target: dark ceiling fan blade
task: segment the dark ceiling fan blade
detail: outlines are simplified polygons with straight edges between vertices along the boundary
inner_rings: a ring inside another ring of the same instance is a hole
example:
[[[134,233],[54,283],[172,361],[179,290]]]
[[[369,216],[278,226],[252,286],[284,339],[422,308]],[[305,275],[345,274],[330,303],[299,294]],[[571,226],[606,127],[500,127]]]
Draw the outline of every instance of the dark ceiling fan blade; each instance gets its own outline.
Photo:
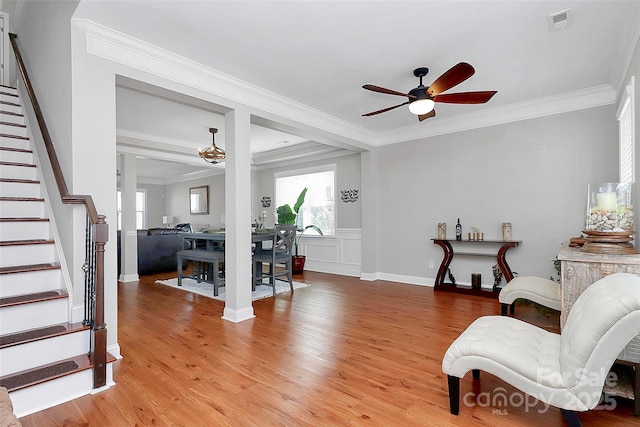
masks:
[[[435,114],[435,109],[427,113],[422,115],[418,115],[419,122],[420,121],[422,121],[428,118],[435,117],[436,113]]]
[[[479,104],[488,102],[498,91],[479,91],[477,92],[465,92],[449,94],[438,95],[433,98],[435,102],[447,103],[468,104]]]
[[[389,111],[393,109],[397,108],[401,106],[409,104],[409,101],[406,101],[406,102],[390,107],[383,109],[379,110],[364,114],[361,116],[370,116],[378,114]]]
[[[362,86],[364,87],[362,88],[376,92],[394,95],[402,96],[412,98],[417,98],[413,95],[407,94],[392,90],[373,85],[367,84]]]
[[[431,96],[435,96],[459,84],[472,76],[475,72],[474,68],[469,63],[461,62],[451,68],[435,80],[428,88],[427,93]]]

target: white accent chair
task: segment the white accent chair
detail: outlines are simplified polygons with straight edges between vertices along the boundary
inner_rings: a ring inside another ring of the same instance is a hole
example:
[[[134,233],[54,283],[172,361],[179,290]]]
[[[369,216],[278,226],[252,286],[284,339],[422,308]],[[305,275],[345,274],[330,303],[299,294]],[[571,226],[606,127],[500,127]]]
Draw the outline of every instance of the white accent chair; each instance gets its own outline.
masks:
[[[561,409],[566,421],[572,426],[581,425],[577,413],[592,409],[599,403],[605,380],[618,355],[632,339],[640,333],[640,277],[629,273],[615,273],[601,279],[590,286],[578,297],[571,310],[561,334],[556,334],[511,317],[499,316],[486,316],[478,318],[453,342],[444,355],[442,368],[448,379],[450,411],[457,416],[459,409],[460,379],[471,369],[474,379],[479,379],[479,371],[486,371],[541,401]]]
[[[501,304],[501,313],[503,316],[507,315],[507,309],[509,308],[512,316],[515,310],[515,301],[518,299],[526,299],[557,311],[561,311],[561,287],[559,282],[534,276],[520,276],[514,278],[503,287],[499,294],[499,301]]]

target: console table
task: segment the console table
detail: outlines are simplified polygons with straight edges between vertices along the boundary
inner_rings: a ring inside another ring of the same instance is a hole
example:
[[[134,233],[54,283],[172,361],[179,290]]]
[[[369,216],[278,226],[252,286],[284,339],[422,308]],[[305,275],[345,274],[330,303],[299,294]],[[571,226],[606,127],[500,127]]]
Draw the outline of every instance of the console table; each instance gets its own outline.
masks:
[[[619,272],[626,272],[640,276],[640,254],[630,255],[614,255],[582,252],[579,248],[570,247],[565,245],[560,250],[557,256],[561,263],[561,329],[564,325],[575,301],[586,288],[599,279],[611,274]],[[631,399],[635,399],[634,410],[635,415],[640,415],[640,359],[640,335],[631,341],[618,357],[617,363],[612,371],[621,370],[617,372],[620,380],[616,388],[608,389],[605,385],[605,391]]]
[[[445,282],[445,277],[455,254],[462,255],[495,257],[498,265],[503,272],[503,276],[507,282],[513,279],[513,274],[511,269],[506,260],[505,256],[508,249],[518,246],[522,241],[511,240],[507,241],[501,240],[463,240],[441,239],[432,239],[434,243],[442,248],[444,256],[434,283],[434,290],[469,294],[497,298],[499,289],[488,290],[476,289],[463,285],[459,285]],[[494,246],[499,245],[497,253],[492,253],[473,251],[460,251],[454,252],[453,244],[463,246],[471,247],[475,246],[476,249],[482,244]]]

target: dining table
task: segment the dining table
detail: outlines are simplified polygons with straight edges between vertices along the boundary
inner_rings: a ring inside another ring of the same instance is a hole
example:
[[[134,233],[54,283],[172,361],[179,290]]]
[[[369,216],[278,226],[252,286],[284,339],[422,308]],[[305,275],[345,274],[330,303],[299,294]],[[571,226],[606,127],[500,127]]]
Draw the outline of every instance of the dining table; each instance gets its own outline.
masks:
[[[181,233],[184,239],[191,242],[191,248],[196,248],[198,241],[204,241],[206,246],[204,247],[209,250],[215,250],[216,247],[221,247],[226,239],[226,235],[225,231],[221,230],[220,231],[204,232]],[[257,230],[251,232],[252,243],[256,244],[257,247],[261,247],[263,241],[272,241],[274,236],[274,229],[266,229]]]

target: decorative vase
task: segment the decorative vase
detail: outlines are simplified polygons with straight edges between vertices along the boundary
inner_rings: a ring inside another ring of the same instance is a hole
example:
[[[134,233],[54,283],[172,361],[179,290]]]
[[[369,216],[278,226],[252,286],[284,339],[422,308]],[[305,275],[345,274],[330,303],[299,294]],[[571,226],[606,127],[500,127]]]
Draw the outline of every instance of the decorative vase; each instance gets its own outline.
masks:
[[[623,254],[633,254],[637,252],[631,243],[634,232],[634,215],[632,199],[633,183],[612,183],[589,184],[588,189],[587,208],[585,218],[585,225],[583,233],[587,235],[582,251],[596,253]]]

